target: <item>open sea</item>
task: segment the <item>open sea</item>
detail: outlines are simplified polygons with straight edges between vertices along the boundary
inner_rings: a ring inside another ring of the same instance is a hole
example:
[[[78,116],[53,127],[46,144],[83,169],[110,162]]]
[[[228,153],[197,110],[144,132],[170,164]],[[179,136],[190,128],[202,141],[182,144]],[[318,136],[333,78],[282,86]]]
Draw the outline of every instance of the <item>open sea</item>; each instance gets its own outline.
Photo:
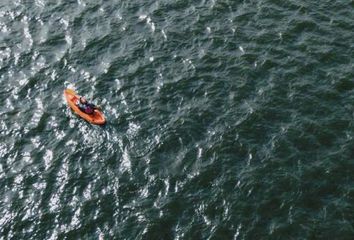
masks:
[[[198,240],[317,239],[354,239],[354,1],[349,0],[57,0],[0,0],[0,240],[112,239],[155,240],[185,239]],[[92,125],[75,115],[68,107],[63,96],[64,88],[72,88],[102,108],[108,122],[104,127]]]

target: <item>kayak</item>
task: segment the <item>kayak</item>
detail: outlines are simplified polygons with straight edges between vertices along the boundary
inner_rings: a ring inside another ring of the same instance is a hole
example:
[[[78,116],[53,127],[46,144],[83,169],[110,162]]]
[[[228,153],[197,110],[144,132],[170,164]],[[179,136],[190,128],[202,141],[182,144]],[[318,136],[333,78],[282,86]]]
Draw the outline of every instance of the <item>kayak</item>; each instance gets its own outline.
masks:
[[[79,108],[76,104],[79,100],[80,96],[76,94],[74,90],[70,89],[65,89],[64,91],[64,95],[68,104],[73,111],[82,118],[91,123],[92,124],[101,125],[105,124],[106,121],[103,113],[97,109],[95,109],[93,114],[89,114],[85,113],[79,109]]]

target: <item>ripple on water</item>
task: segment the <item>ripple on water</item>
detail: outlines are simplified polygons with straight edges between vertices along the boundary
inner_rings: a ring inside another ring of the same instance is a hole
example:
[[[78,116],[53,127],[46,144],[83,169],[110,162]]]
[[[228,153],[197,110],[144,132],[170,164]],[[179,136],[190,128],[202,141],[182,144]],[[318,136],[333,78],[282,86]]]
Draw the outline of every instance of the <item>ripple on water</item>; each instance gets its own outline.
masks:
[[[1,115],[0,124],[0,194],[3,204],[0,208],[0,235],[4,238],[40,238],[45,239],[76,238],[198,239],[256,239],[262,236],[273,238],[317,236],[321,238],[345,238],[352,235],[350,220],[351,192],[352,113],[350,105],[353,86],[348,82],[352,75],[348,51],[352,34],[350,6],[345,4],[316,2],[282,4],[274,1],[245,2],[229,1],[190,2],[186,1],[159,1],[148,3],[137,1],[116,2],[72,1],[52,2],[37,0],[33,4],[16,0],[0,8],[0,33],[4,37],[0,50]],[[103,127],[93,126],[83,121],[69,110],[62,96],[64,86],[72,87],[102,105],[109,124]],[[337,221],[339,212],[343,221]]]

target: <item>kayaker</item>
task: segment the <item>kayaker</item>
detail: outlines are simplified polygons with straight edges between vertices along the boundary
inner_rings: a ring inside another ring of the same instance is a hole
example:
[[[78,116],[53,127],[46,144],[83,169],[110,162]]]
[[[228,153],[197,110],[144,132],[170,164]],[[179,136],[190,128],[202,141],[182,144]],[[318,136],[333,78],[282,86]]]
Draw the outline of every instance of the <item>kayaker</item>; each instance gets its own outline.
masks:
[[[94,104],[88,103],[85,97],[80,97],[80,98],[77,102],[77,106],[78,106],[80,110],[87,114],[93,114],[95,109],[97,109],[97,108]]]

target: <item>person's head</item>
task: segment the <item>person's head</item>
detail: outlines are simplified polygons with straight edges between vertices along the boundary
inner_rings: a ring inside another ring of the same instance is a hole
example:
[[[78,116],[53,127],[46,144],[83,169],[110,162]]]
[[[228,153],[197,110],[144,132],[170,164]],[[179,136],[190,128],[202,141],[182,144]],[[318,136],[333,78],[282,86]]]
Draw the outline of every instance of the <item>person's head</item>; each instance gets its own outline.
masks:
[[[84,97],[80,97],[80,101],[82,104],[86,104],[87,102],[86,98]]]

